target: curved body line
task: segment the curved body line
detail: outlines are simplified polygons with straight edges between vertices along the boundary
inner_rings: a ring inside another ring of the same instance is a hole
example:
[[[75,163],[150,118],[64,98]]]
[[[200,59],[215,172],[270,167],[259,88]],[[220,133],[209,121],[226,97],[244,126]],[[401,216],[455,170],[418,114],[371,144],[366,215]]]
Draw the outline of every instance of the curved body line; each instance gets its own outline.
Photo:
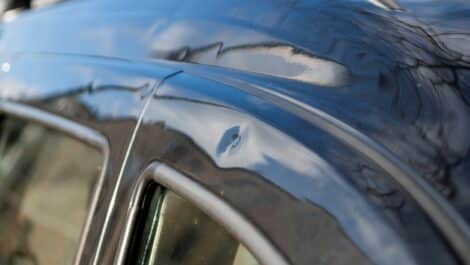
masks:
[[[466,263],[470,263],[470,252],[467,250],[470,245],[470,230],[461,216],[450,203],[427,182],[408,166],[387,149],[366,135],[317,108],[299,101],[293,98],[263,87],[227,77],[214,76],[200,71],[195,71],[199,75],[246,91],[249,93],[253,93],[274,103],[282,106],[316,125],[320,128],[330,133],[348,145],[364,154],[379,165],[391,175],[421,206],[429,215],[442,232],[447,236],[449,241],[455,248],[461,257]]]
[[[142,122],[145,111],[150,103],[153,94],[157,91],[159,87],[165,83],[165,81],[176,75],[182,73],[182,71],[176,71],[169,74],[164,77],[157,83],[153,87],[150,94],[145,101],[143,108],[140,114],[128,144],[124,158],[119,173],[117,177],[116,183],[113,188],[113,190],[109,204],[106,214],[102,232],[101,232],[93,261],[93,265],[99,265],[99,260],[100,254],[103,247],[103,244],[112,214],[116,204],[116,198],[127,163],[129,157],[139,128]]]

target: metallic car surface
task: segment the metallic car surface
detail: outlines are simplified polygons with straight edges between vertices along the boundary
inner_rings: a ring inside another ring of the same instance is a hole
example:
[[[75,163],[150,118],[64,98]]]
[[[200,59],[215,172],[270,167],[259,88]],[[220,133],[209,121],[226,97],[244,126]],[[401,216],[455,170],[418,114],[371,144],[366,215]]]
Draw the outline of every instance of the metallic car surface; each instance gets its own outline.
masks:
[[[135,184],[142,171],[152,162],[159,161],[183,173],[227,202],[263,232],[286,259],[292,264],[309,264],[350,251],[350,242],[375,264],[470,264],[470,132],[470,2],[461,0],[443,1],[427,0],[369,1],[355,0],[333,1],[311,0],[243,1],[143,1],[138,5],[128,0],[72,0],[41,9],[26,11],[0,25],[0,96],[4,101],[21,103],[82,124],[105,136],[109,144],[109,161],[97,206],[83,250],[81,264],[113,264]],[[327,242],[318,231],[325,227],[327,223],[333,239]],[[325,251],[312,247],[320,241],[330,247]]]

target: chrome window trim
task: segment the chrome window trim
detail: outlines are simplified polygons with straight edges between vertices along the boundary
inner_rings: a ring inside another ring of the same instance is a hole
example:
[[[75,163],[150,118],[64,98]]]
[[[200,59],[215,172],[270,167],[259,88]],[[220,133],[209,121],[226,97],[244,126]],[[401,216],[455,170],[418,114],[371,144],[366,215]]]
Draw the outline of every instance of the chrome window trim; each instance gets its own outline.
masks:
[[[114,262],[115,265],[124,265],[132,234],[132,231],[135,223],[140,201],[147,185],[152,182],[158,184],[175,192],[192,203],[221,225],[238,240],[245,245],[261,264],[278,265],[285,265],[289,264],[285,258],[277,249],[263,234],[259,229],[255,227],[252,223],[226,202],[198,183],[167,165],[157,162],[152,162],[144,171],[135,184],[127,214],[126,221],[123,234],[120,239],[117,256]]]
[[[78,247],[72,264],[79,265],[81,261],[86,240],[88,236],[94,214],[95,215],[98,203],[99,195],[101,192],[104,182],[107,166],[108,168],[110,150],[108,140],[100,133],[92,129],[70,120],[25,104],[9,101],[0,100],[0,113],[2,113],[25,120],[34,122],[44,126],[61,132],[85,143],[99,150],[103,156],[103,160],[100,172],[96,186],[93,192],[91,204],[80,235]]]

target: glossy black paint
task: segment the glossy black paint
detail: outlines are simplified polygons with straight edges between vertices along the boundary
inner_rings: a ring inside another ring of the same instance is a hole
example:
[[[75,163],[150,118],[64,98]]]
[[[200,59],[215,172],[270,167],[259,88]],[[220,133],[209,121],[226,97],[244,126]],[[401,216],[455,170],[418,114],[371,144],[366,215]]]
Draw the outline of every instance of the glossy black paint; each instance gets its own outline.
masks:
[[[3,23],[0,38],[1,65],[0,92],[2,99],[24,102],[80,122],[100,131],[108,138],[111,148],[111,162],[100,209],[87,242],[83,264],[89,264],[105,221],[107,202],[112,200],[112,190],[122,170],[122,179],[111,220],[105,231],[103,253],[98,253],[100,264],[112,263],[135,179],[152,160],[162,161],[190,176],[225,199],[262,229],[288,259],[295,264],[310,264],[333,256],[338,264],[343,264],[338,254],[364,261],[347,242],[352,241],[372,262],[380,264],[450,264],[469,261],[461,254],[455,254],[455,249],[404,187],[397,183],[393,172],[384,167],[380,160],[392,161],[396,158],[433,186],[458,212],[468,225],[470,221],[470,109],[470,4],[466,1],[247,1],[240,3],[233,1],[145,1],[139,7],[132,1],[117,0],[81,1],[76,0],[41,10],[26,12],[11,22]],[[316,119],[320,112],[343,123],[389,151],[391,155],[378,158],[371,155],[336,128]],[[140,114],[144,115],[128,160],[121,170],[127,147]],[[161,84],[162,78],[183,70]],[[330,234],[335,235],[330,243],[323,240]],[[150,104],[144,113],[143,106],[148,99]]]

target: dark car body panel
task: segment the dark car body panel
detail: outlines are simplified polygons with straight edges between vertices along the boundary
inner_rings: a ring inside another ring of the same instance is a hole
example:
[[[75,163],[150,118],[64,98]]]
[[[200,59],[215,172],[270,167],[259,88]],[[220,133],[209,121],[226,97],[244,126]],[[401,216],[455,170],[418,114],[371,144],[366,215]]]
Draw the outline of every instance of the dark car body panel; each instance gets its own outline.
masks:
[[[68,1],[42,10],[26,12],[13,21],[3,24],[0,42],[2,72],[0,76],[0,95],[2,99],[32,106],[83,124],[103,134],[109,142],[110,158],[100,199],[103,208],[98,207],[84,245],[81,264],[112,264],[118,245],[136,179],[151,162],[160,161],[185,174],[225,200],[256,225],[292,264],[311,264],[325,260],[342,264],[349,258],[365,259],[354,255],[356,247],[375,264],[450,264],[469,261],[470,183],[470,115],[469,111],[470,89],[470,3],[463,1],[397,1],[399,6],[387,4],[381,8],[365,1],[227,1],[145,1],[139,6],[131,1],[103,1]]]

